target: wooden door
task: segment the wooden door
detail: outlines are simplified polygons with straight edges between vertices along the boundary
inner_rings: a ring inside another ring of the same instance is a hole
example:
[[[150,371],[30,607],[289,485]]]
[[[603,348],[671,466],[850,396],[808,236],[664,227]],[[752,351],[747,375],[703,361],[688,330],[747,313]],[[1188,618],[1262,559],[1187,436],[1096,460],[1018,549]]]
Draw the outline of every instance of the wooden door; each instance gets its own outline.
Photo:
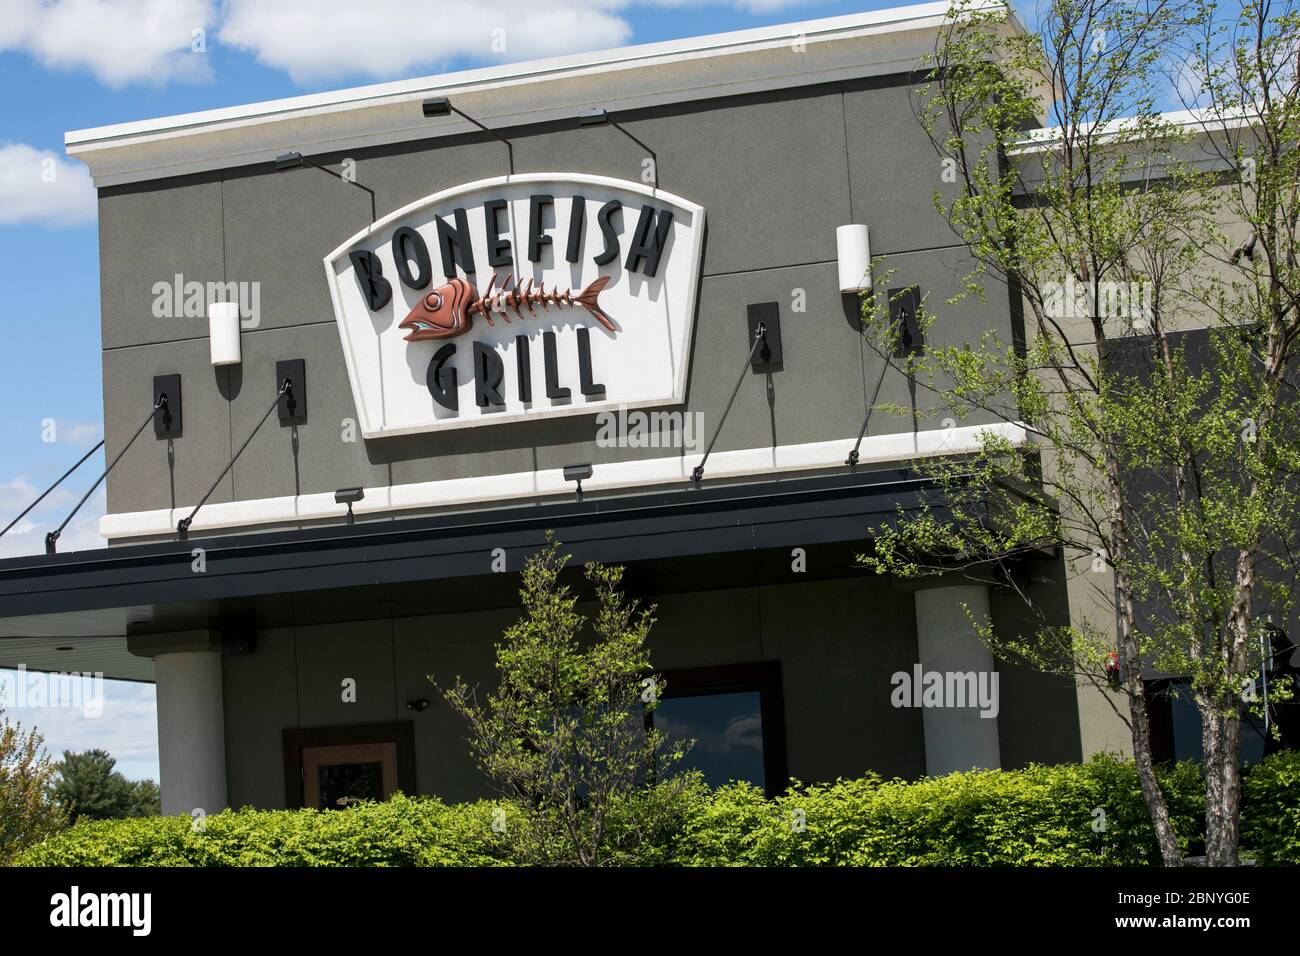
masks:
[[[304,805],[318,809],[342,809],[353,803],[368,800],[381,801],[387,799],[397,787],[397,745],[393,742],[323,746],[306,746],[302,750],[303,786]]]

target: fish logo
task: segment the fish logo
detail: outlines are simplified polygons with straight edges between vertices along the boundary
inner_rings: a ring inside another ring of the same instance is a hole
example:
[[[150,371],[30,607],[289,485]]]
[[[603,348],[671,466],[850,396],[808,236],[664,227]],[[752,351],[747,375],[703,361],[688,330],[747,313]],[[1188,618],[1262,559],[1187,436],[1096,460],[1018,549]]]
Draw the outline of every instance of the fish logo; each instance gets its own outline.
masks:
[[[515,276],[510,276],[493,292],[497,278],[493,275],[484,294],[480,298],[473,284],[458,276],[423,296],[398,327],[409,331],[404,340],[409,342],[457,337],[469,330],[476,315],[482,316],[492,327],[494,315],[509,323],[508,309],[522,321],[525,317],[520,309],[526,309],[530,317],[536,317],[536,305],[548,312],[551,305],[583,308],[610,332],[616,331],[612,320],[598,304],[598,295],[609,282],[609,276],[600,276],[575,296],[573,289],[546,291],[543,283],[534,288],[531,277],[523,287]]]

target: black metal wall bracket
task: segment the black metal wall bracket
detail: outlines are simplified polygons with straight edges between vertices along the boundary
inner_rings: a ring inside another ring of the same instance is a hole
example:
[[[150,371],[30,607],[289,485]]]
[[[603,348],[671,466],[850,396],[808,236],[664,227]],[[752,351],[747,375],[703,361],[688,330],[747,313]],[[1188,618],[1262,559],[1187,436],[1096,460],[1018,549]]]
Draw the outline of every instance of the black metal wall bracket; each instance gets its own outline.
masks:
[[[156,438],[173,438],[182,436],[183,426],[181,386],[181,377],[178,373],[153,377],[153,400],[157,410],[154,417],[154,430]]]
[[[904,358],[924,352],[924,342],[919,320],[921,305],[921,294],[918,286],[888,289],[888,303],[891,325],[894,331],[895,358]]]
[[[921,294],[918,285],[888,289],[887,298],[894,343],[894,357],[906,359],[924,352],[924,337],[920,326]],[[860,462],[860,446],[865,437],[875,400],[874,395],[868,407],[854,446],[845,460],[845,465],[852,469]],[[876,391],[877,396],[887,366],[882,368]]]
[[[750,341],[758,340],[758,345],[751,356],[751,367],[754,372],[780,371],[783,363],[783,356],[778,302],[750,303],[747,307],[747,327]],[[759,327],[763,329],[762,334],[758,333]]]
[[[276,379],[278,383],[290,382],[289,387],[280,398],[277,408],[278,417],[281,424],[291,424],[305,421],[307,416],[307,393],[305,375],[305,360],[301,359],[276,361]]]

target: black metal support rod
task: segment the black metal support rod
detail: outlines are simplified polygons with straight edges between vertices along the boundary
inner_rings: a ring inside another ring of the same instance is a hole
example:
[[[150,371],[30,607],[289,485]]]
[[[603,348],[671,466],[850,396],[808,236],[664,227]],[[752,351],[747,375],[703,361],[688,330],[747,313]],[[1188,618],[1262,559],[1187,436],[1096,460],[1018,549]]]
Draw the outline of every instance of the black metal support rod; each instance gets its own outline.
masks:
[[[302,162],[335,177],[341,181],[348,183],[364,191],[369,194],[371,210],[371,221],[373,226],[377,218],[376,211],[376,201],[374,191],[353,179],[348,179],[341,174],[304,156]]]
[[[854,446],[844,463],[851,468],[856,467],[860,457],[860,446],[864,438],[885,376],[889,368],[889,363],[886,359],[881,368],[881,372],[871,399],[868,403],[865,416]]]
[[[177,532],[180,540],[184,540],[195,516],[214,492],[220,483],[233,467],[235,462],[252,440],[270,415],[277,407],[281,398],[288,392],[292,390],[292,380],[287,377],[277,393],[276,397],[250,434],[241,445],[205,494],[187,517],[180,520],[177,526]]]
[[[15,526],[79,467],[104,445],[104,440],[102,439],[38,497],[0,532],[0,538]]]
[[[448,102],[447,108],[467,121],[496,138],[507,146],[508,152],[509,173],[512,177],[515,173],[513,157],[513,146],[511,142],[496,131],[463,112]]]
[[[692,483],[697,489],[704,474],[704,468],[737,395],[740,387],[752,363],[754,355],[767,330],[761,322],[755,330],[755,337],[727,404],[704,454],[699,464],[694,467],[692,474]]]
[[[45,536],[46,554],[53,554],[57,552],[57,542],[62,532],[116,465],[139,437],[149,423],[154,420],[158,410],[167,407],[167,398],[163,394],[153,407],[148,418],[143,421],[132,437],[86,492],[74,508],[57,528]]]
[[[864,439],[874,408],[875,401],[878,397],[885,373],[888,368],[887,364],[882,366],[881,375],[878,379],[876,387],[868,407],[854,446],[844,463],[853,469],[858,464],[860,456],[860,446]]]
[[[845,464],[851,467],[858,465],[860,455],[860,446],[865,436],[871,415],[870,409],[864,419],[853,448],[846,459]]]
[[[40,493],[40,497],[22,510],[22,514],[4,526],[4,531],[0,531],[0,538],[8,534],[10,529],[28,515],[41,502],[54,490],[64,483],[64,479],[86,463],[86,459],[92,456],[104,446],[104,439],[100,438],[99,443],[79,459],[77,463],[59,476],[59,480]]]

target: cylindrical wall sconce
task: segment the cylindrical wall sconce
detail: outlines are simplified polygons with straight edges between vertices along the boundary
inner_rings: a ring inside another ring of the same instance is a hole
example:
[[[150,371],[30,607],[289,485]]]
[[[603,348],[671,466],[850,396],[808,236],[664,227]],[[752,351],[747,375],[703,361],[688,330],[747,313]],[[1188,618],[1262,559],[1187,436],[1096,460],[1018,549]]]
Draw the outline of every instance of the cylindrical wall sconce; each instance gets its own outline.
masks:
[[[233,365],[241,362],[239,306],[237,302],[214,302],[209,305],[209,321],[211,362],[213,366]]]
[[[870,290],[871,286],[868,228],[866,224],[851,224],[838,227],[836,231],[838,263],[839,286],[841,293],[850,293]]]

